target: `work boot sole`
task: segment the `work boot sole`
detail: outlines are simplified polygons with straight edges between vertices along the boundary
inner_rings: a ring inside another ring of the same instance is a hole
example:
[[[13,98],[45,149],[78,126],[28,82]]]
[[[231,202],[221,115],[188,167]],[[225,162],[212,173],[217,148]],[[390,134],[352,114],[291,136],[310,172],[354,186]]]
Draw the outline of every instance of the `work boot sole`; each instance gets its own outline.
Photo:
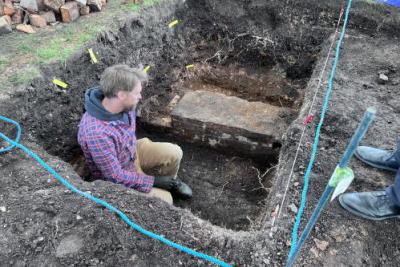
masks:
[[[357,152],[357,150],[354,154],[357,158],[366,164],[373,167],[378,169],[390,171],[394,172],[398,172],[396,171],[398,170],[393,168],[387,167],[373,163],[369,161],[368,161],[360,156]]]
[[[393,215],[382,217],[372,217],[364,214],[355,210],[354,210],[350,207],[344,202],[343,201],[341,195],[339,198],[339,202],[342,208],[351,213],[359,217],[370,220],[378,221],[395,218],[400,218],[400,215]]]

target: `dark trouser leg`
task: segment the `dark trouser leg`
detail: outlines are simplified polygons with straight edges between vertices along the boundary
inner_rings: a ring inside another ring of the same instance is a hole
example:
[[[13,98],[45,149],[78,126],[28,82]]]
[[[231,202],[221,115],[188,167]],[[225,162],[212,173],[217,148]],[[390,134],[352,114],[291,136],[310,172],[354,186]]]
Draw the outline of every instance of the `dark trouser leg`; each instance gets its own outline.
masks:
[[[393,156],[394,154],[394,157],[399,164],[400,162],[400,138],[397,142],[397,144],[396,151],[395,149]]]
[[[395,183],[387,188],[386,191],[387,194],[394,204],[395,204],[400,207],[400,169],[396,172]]]

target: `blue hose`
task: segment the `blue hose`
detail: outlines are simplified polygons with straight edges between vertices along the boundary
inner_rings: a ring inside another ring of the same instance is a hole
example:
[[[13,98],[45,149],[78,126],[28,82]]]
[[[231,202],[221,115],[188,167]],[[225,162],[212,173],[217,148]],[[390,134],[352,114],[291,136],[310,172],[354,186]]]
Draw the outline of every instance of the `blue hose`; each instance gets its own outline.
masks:
[[[198,252],[186,247],[175,243],[163,237],[151,232],[144,229],[138,225],[134,223],[121,211],[106,202],[91,195],[85,192],[79,190],[70,184],[37,155],[24,146],[18,143],[21,133],[21,129],[18,123],[7,118],[0,116],[0,119],[13,124],[17,126],[18,130],[16,141],[12,140],[0,132],[0,137],[12,145],[1,151],[0,152],[10,151],[9,150],[15,147],[19,148],[33,158],[40,164],[50,173],[63,184],[71,190],[76,193],[103,206],[112,211],[116,213],[130,226],[135,230],[154,239],[158,240],[174,248],[184,252],[188,254],[208,261],[220,266],[226,267],[230,267],[231,265],[217,259],[208,255]]]
[[[15,143],[19,143],[21,135],[21,129],[20,125],[16,122],[12,120],[7,118],[0,115],[0,120],[2,120],[15,125],[17,127],[17,131],[18,130],[16,139],[14,141]],[[16,146],[12,144],[13,145],[8,146],[7,148],[3,149],[0,150],[0,154],[11,150]]]

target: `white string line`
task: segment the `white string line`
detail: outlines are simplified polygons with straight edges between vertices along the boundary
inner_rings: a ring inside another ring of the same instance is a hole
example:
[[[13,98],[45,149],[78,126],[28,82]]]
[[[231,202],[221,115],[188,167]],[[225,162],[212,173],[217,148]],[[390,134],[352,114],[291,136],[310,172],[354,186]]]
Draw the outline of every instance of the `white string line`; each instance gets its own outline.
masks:
[[[343,14],[343,10],[342,8],[338,21],[334,36],[329,49],[328,52],[324,65],[319,77],[319,81],[314,94],[313,99],[310,106],[308,114],[311,114],[311,112],[315,102],[317,94],[318,93],[321,86],[322,79],[324,74],[330,57],[331,51],[335,42],[337,36],[340,23]],[[287,182],[282,200],[280,206],[278,206],[278,213],[276,217],[273,217],[271,226],[273,227],[276,221],[279,219],[283,205],[287,195],[287,193],[292,176],[299,152],[307,125],[304,125],[302,133],[299,142],[294,159],[289,177]]]

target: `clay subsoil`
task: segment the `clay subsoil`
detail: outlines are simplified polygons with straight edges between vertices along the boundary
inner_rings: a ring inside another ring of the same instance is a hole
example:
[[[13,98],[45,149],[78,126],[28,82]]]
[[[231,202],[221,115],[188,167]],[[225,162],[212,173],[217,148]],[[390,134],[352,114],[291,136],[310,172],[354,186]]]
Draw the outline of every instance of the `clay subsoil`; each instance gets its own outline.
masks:
[[[327,54],[343,3],[339,1],[247,1],[178,0],[164,2],[143,12],[140,16],[129,19],[119,31],[103,33],[90,45],[97,53],[101,63],[93,65],[84,49],[78,52],[64,64],[54,63],[41,70],[44,79],[36,79],[31,85],[11,93],[0,102],[0,114],[20,122],[23,129],[22,143],[31,149],[75,186],[107,201],[127,214],[134,222],[171,240],[216,257],[236,266],[284,266],[290,245],[290,237],[295,217],[293,206],[299,207],[304,175],[311,151],[311,146],[326,90],[328,75],[324,75],[314,108],[317,114],[308,127],[280,217],[271,228],[272,211],[281,201],[306,116],[318,83],[318,78]],[[0,262],[6,266],[205,266],[211,264],[178,251],[134,231],[113,213],[72,193],[21,151],[14,150],[0,156],[0,206],[6,207],[0,211]],[[84,182],[72,165],[81,153],[76,141],[77,126],[83,111],[83,96],[86,89],[97,84],[101,73],[106,67],[118,63],[133,65],[152,65],[149,84],[145,87],[139,122],[139,136],[147,136],[155,140],[176,142],[183,146],[184,156],[179,176],[193,186],[195,195],[191,201],[176,201],[176,206],[170,206],[160,201],[138,195],[135,191],[102,181]],[[304,226],[358,123],[367,107],[374,106],[378,109],[377,117],[362,143],[387,148],[394,147],[400,128],[398,91],[400,79],[400,19],[398,10],[356,1],[350,14],[348,31],[344,41],[310,183],[307,206],[302,224]],[[291,123],[281,143],[279,159],[252,158],[191,143],[173,134],[169,126],[154,122],[169,115],[168,105],[175,96],[200,87],[247,99],[292,108],[297,115],[286,119]],[[400,266],[400,243],[397,237],[400,227],[397,220],[372,222],[356,218],[346,212],[334,201],[328,205],[309,238],[297,263],[302,266]],[[372,169],[353,159],[351,165],[357,177],[349,190],[379,190],[393,181],[393,174]],[[71,84],[68,90],[57,88],[50,82],[55,76]],[[12,137],[16,133],[12,126],[0,123],[1,131]],[[167,24],[176,18],[182,21],[175,30],[168,29]],[[249,76],[262,83],[251,87],[246,87]],[[383,84],[377,80],[381,72],[390,79]],[[192,72],[184,67],[190,64],[197,66]],[[264,176],[258,175],[272,167],[272,171]],[[328,65],[332,65],[332,52]]]

